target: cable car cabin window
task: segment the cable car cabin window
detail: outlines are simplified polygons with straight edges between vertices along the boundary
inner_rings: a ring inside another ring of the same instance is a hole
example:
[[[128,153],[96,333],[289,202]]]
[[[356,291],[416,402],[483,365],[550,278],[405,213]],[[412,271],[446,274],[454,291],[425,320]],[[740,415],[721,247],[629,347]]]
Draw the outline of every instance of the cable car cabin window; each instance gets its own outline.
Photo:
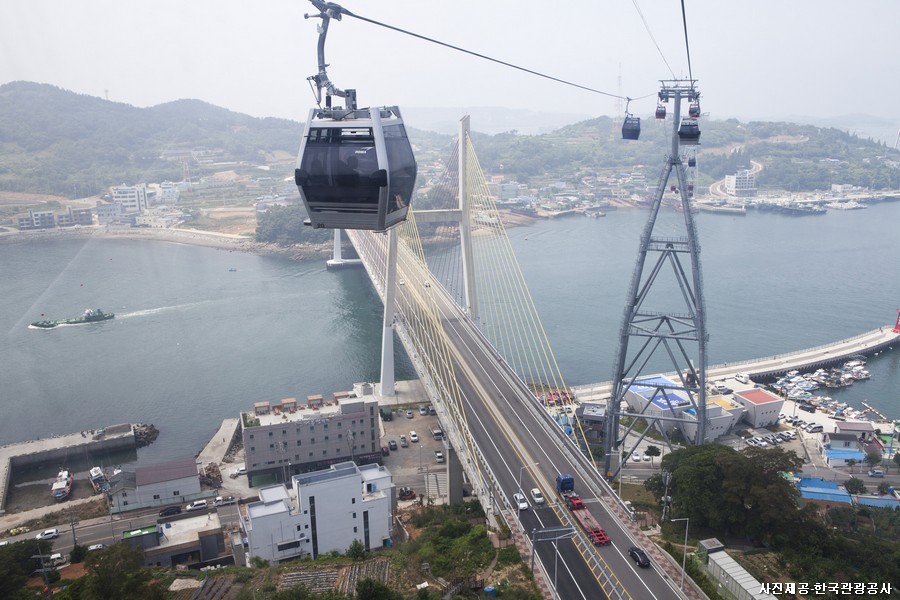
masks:
[[[404,213],[408,210],[415,184],[417,173],[417,166],[403,124],[396,124],[383,126],[385,146],[390,169],[389,178],[389,189],[387,210],[388,214],[400,211]]]
[[[339,204],[347,210],[354,212],[377,212],[380,188],[384,179],[377,177],[378,165],[372,129],[355,127],[341,128],[332,127],[317,128],[310,129],[296,181],[302,188],[312,206],[327,210],[327,204]]]

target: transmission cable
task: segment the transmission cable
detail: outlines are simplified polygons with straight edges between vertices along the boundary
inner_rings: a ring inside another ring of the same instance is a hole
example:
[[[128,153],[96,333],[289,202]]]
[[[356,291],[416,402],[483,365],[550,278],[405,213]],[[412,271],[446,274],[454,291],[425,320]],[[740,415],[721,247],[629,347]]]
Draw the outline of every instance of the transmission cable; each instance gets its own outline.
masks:
[[[691,59],[689,47],[689,42],[686,19],[686,13],[685,9],[684,0],[681,0],[682,15],[683,21],[684,32],[688,69],[689,75],[689,79],[692,83],[693,81],[691,65]]]
[[[677,79],[673,71],[655,38],[636,0],[632,0],[634,6],[643,23],[648,34],[666,66],[672,75],[672,79]],[[683,7],[683,1],[682,3],[682,9]]]
[[[447,43],[391,25],[357,15],[345,8],[340,7],[341,14],[345,15],[404,34],[480,58],[566,85],[610,97],[625,100],[634,100],[639,98],[630,98],[596,89],[559,78],[526,68],[479,53]],[[649,94],[641,98],[649,97],[654,94]]]

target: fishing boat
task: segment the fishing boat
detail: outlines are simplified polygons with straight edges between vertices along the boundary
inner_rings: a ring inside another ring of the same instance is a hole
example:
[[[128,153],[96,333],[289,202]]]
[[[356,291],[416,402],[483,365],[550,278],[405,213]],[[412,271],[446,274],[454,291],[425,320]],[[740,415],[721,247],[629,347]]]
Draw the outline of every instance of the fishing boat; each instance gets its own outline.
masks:
[[[103,493],[109,490],[109,482],[103,470],[99,467],[92,467],[89,473],[90,482],[96,493]]]
[[[56,479],[51,486],[51,493],[54,499],[58,501],[65,500],[70,494],[74,479],[73,475],[67,470],[61,470],[58,474]]]

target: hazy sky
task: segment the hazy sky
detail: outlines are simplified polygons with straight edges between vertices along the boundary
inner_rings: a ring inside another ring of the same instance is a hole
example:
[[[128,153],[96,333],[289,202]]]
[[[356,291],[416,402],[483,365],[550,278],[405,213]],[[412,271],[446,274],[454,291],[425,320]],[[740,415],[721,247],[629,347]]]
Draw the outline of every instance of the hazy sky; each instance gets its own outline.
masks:
[[[23,80],[52,84],[72,91],[144,107],[191,97],[247,114],[304,120],[314,101],[306,78],[316,72],[317,19],[303,19],[314,8],[306,0],[154,0],[145,2],[114,0],[1,0],[0,11],[0,82]],[[713,117],[763,118],[802,115],[828,117],[856,113],[892,118],[900,97],[900,49],[897,42],[900,1],[772,0],[685,0],[692,69],[702,95],[702,109]],[[632,104],[632,112],[645,117],[653,110],[660,79],[689,76],[679,0],[570,0],[566,2],[519,0],[348,0],[340,4],[357,14],[515,64],[613,94],[648,98]],[[549,81],[347,17],[331,23],[326,50],[330,78],[339,88],[357,88],[361,106],[391,104],[412,107],[506,107],[590,115],[614,115],[618,106],[614,99]]]

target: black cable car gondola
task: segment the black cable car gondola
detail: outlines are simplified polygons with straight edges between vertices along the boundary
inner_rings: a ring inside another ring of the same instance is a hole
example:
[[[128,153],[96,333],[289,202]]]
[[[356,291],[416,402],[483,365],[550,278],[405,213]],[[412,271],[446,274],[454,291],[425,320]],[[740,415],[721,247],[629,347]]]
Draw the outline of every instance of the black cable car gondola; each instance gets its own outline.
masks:
[[[640,135],[640,118],[626,113],[626,115],[622,127],[622,138],[626,140],[638,140]]]
[[[695,145],[699,144],[700,133],[699,124],[696,119],[683,119],[678,132],[680,143],[684,145]]]
[[[328,78],[324,56],[324,42],[331,17],[340,20],[342,8],[336,4],[310,0],[319,11],[322,24],[319,30],[318,57],[319,73],[309,79],[316,84],[317,103],[321,102],[322,88],[326,90],[325,107],[312,109],[303,135],[295,172],[295,180],[309,217],[308,225],[318,228],[384,230],[406,220],[418,168],[397,106],[389,107],[356,108],[356,90],[338,90]],[[332,95],[345,98],[346,108],[331,108]]]
[[[688,160],[688,167],[696,167],[696,158],[692,156]]]

